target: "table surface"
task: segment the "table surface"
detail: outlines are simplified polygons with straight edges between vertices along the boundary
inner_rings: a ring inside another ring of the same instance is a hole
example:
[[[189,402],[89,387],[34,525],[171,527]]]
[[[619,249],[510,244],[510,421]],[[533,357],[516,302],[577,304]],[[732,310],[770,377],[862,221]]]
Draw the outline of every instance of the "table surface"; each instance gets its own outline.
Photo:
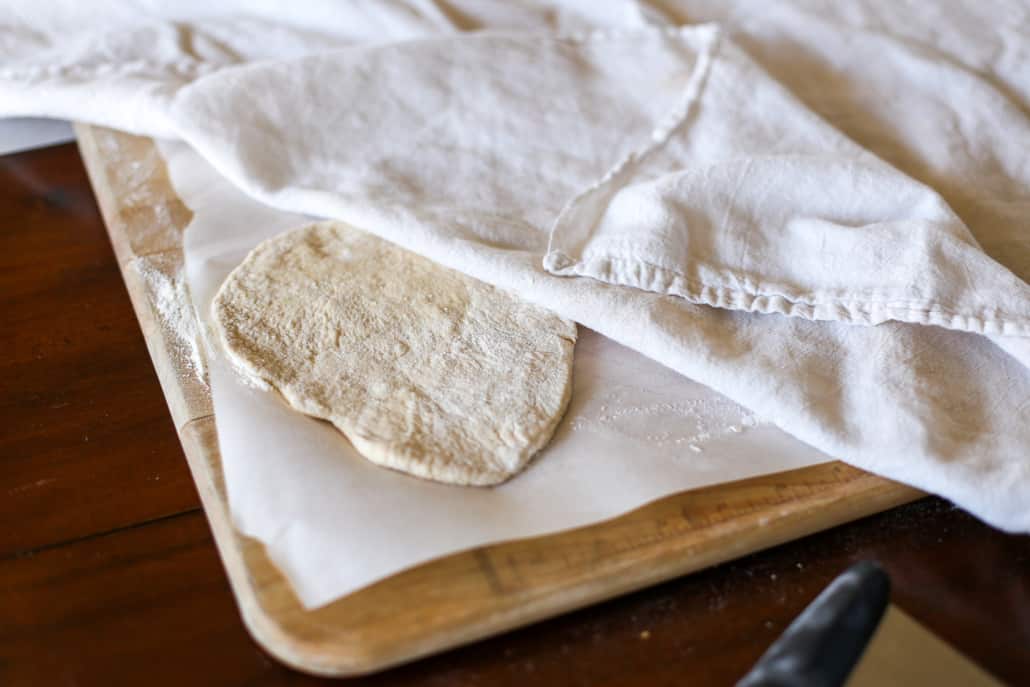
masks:
[[[278,665],[250,640],[239,617],[75,146],[70,144],[0,157],[0,428],[0,685],[150,684],[289,685],[317,682]],[[931,498],[578,612],[351,683],[377,685],[523,685],[528,678],[540,685],[726,685],[739,678],[804,606],[846,565],[863,557],[880,561],[892,576],[894,603],[1002,679],[1020,685],[1030,673],[1030,537],[1002,534],[940,499]]]

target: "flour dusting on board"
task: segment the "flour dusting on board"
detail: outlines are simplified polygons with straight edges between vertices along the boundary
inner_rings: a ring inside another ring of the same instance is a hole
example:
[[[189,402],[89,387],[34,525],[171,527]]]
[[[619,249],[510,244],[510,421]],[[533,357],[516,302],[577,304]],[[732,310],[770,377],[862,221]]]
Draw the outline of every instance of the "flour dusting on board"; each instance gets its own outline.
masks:
[[[206,387],[208,383],[206,362],[201,346],[201,332],[186,282],[180,269],[171,274],[163,271],[157,262],[145,257],[136,257],[129,265],[143,280],[149,297],[164,331],[176,369],[190,373]]]
[[[617,433],[625,437],[660,447],[682,446],[696,453],[702,452],[705,443],[744,432],[748,429],[765,423],[747,409],[729,400],[716,397],[687,398],[682,400],[672,400],[657,398],[650,402],[641,402],[641,397],[647,398],[649,391],[641,388],[612,390],[603,395],[598,404],[574,417],[571,423],[572,430],[605,430]]]

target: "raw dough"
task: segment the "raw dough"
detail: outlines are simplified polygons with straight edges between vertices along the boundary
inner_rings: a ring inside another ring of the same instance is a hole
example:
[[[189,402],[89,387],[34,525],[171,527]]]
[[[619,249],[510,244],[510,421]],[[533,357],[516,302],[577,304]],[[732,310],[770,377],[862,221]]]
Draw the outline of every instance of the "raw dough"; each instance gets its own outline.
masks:
[[[227,279],[213,302],[213,315],[226,352],[243,373],[278,390],[294,409],[331,422],[342,431],[362,455],[378,464],[437,481],[467,485],[498,484],[520,471],[549,440],[568,403],[576,325],[491,286],[444,267],[342,223],[322,222],[280,235],[259,245]]]

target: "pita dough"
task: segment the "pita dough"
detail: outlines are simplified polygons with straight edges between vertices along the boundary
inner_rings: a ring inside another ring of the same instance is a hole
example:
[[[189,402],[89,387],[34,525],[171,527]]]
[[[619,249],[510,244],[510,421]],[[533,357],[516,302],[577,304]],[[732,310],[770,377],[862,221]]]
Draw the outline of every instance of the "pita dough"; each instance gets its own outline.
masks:
[[[278,390],[296,410],[333,422],[364,457],[378,464],[437,481],[467,485],[494,485],[516,474],[550,438],[570,396],[575,324],[494,288],[341,223],[323,222],[281,235],[259,245],[226,280],[213,303],[214,319],[227,353],[244,374]]]

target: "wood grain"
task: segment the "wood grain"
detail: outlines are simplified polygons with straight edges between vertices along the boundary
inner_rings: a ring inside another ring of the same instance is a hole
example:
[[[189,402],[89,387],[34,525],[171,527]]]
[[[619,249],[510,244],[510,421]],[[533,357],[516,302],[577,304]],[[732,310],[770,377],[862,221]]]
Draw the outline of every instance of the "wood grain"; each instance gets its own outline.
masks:
[[[159,259],[169,275],[181,267],[179,241],[189,214],[175,195],[149,141],[110,131],[81,126],[77,128],[81,150],[194,477],[242,615],[254,638],[279,659],[301,670],[322,675],[352,675],[378,670],[682,575],[918,498],[921,493],[837,462],[676,495],[606,522],[564,533],[481,548],[440,559],[399,574],[314,611],[305,611],[259,545],[236,534],[229,524],[214,424],[205,387],[173,357],[161,314],[133,271],[140,258]],[[141,176],[120,173],[141,159]]]
[[[125,291],[85,175],[72,146],[60,146],[0,160],[0,452],[0,557],[199,507],[188,472],[181,467],[173,423],[168,419],[133,311],[124,297]],[[119,403],[107,407],[104,395],[121,398]]]

